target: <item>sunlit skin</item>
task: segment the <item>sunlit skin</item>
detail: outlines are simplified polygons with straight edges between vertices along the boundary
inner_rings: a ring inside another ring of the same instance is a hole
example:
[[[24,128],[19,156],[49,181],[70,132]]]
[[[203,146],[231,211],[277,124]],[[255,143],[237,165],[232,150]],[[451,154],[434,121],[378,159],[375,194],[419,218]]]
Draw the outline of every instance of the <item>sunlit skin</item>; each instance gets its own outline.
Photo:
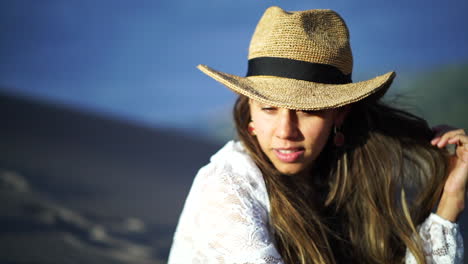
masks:
[[[456,129],[443,124],[432,129],[437,133],[435,137],[431,142],[432,145],[442,149],[449,144],[455,144],[457,147],[454,155],[450,156],[449,162],[450,166],[447,180],[444,187],[444,191],[440,200],[436,213],[442,217],[452,222],[456,221],[460,213],[464,210],[465,204],[466,188],[468,181],[468,137],[463,129]]]
[[[249,100],[252,122],[248,125],[254,128],[252,132],[256,137],[262,150],[270,160],[277,170],[282,173],[288,175],[305,175],[312,166],[314,162],[324,147],[331,132],[334,124],[339,126],[343,121],[346,112],[341,109],[332,109],[317,111],[299,111],[265,105],[253,100]]]
[[[257,139],[262,150],[270,160],[277,170],[283,174],[305,176],[323,149],[334,125],[340,126],[344,120],[350,108],[346,107],[319,111],[299,111],[269,106],[250,99],[249,103],[252,122],[250,122],[251,132]],[[450,144],[457,144],[456,153],[450,157],[448,176],[436,213],[447,220],[455,222],[460,214],[464,209],[465,203],[466,187],[468,183],[468,137],[464,130],[443,125],[433,128],[436,134],[430,144],[439,148],[443,148]],[[287,154],[277,153],[287,149]]]

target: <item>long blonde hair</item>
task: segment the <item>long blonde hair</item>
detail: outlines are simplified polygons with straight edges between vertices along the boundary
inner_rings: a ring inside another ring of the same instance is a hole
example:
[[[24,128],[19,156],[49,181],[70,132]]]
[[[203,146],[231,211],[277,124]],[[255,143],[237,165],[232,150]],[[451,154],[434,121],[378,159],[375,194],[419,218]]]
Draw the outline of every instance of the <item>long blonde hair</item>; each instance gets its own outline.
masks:
[[[338,148],[333,145],[330,139],[314,164],[311,177],[304,181],[294,177],[282,175],[277,171],[261,149],[256,138],[248,133],[247,127],[250,120],[250,111],[247,97],[239,96],[234,107],[234,117],[238,136],[255,162],[263,173],[270,201],[270,224],[274,233],[276,245],[285,263],[339,263],[345,261],[349,263],[403,263],[406,247],[413,253],[419,263],[425,263],[424,255],[416,228],[429,214],[436,204],[441,194],[446,175],[446,152],[430,146],[429,142],[433,133],[424,120],[404,111],[389,106],[376,99],[372,98],[353,104],[350,112],[342,126],[342,130],[346,137],[346,146]]]

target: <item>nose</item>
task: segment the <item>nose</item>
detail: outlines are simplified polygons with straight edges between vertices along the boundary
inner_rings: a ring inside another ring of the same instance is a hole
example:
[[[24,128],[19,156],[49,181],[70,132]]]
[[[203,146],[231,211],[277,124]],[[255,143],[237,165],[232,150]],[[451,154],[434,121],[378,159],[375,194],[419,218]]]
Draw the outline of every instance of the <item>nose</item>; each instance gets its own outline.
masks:
[[[279,138],[282,139],[286,139],[291,140],[296,139],[300,136],[298,125],[298,120],[296,115],[296,111],[287,109],[281,109],[280,113],[278,116],[277,122],[277,126],[275,131],[275,135]]]

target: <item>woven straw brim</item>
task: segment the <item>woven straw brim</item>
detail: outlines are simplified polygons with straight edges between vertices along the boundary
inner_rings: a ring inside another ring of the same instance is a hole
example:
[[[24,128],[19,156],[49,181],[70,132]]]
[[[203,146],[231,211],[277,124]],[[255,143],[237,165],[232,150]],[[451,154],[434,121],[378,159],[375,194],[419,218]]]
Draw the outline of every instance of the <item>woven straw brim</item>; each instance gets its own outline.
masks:
[[[235,92],[246,96],[259,102],[270,106],[298,110],[316,110],[334,108],[349,104],[360,100],[382,89],[387,88],[395,76],[395,72],[389,72],[369,80],[355,83],[343,84],[336,85],[311,82],[300,80],[276,77],[272,76],[258,76],[242,77],[221,72],[213,69],[205,65],[199,65],[196,67],[206,74],[229,88]]]

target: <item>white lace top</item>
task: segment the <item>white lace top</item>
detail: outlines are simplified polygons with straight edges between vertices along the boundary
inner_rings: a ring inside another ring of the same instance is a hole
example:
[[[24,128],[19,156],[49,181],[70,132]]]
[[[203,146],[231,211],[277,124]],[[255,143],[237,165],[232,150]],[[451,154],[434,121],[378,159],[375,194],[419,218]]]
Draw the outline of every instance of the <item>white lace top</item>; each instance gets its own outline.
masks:
[[[275,247],[268,223],[268,216],[270,208],[266,187],[259,169],[245,151],[241,143],[230,141],[211,158],[211,162],[200,170],[195,178],[178,223],[168,261],[169,264],[206,263],[252,263],[279,264],[283,262]],[[419,232],[424,242],[427,263],[463,263],[463,241],[457,224],[443,219],[435,214],[431,214],[419,228]],[[417,263],[411,253],[407,251],[404,263]]]

